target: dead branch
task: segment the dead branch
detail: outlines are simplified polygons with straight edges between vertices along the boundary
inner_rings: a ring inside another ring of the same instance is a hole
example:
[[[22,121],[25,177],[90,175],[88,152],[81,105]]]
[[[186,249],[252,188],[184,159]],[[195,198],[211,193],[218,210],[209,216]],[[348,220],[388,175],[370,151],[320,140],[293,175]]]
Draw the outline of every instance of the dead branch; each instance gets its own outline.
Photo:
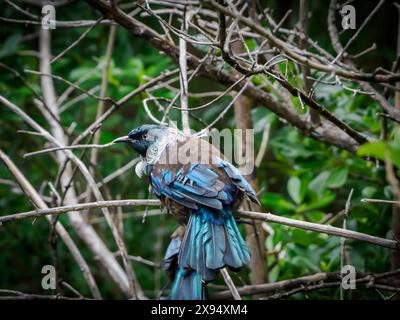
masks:
[[[270,297],[274,299],[285,297],[285,292],[290,292],[292,294],[310,289],[314,285],[323,286],[315,288],[317,289],[331,286],[336,287],[340,286],[341,282],[341,276],[340,272],[330,272],[328,273],[318,273],[297,278],[280,281],[273,283],[267,283],[255,285],[249,285],[237,288],[238,291],[242,296],[260,294],[265,294],[278,291],[278,292],[283,291],[283,293],[278,293]],[[368,273],[356,273],[356,283],[369,283],[373,288],[373,284],[380,283],[384,278],[388,278],[400,273],[400,270],[393,271],[395,272],[378,274]],[[231,297],[231,293],[229,290],[225,290],[212,295],[212,299],[226,299]],[[291,291],[295,289],[295,293]]]
[[[314,223],[283,217],[269,213],[265,213],[239,210],[238,215],[243,217],[270,222],[322,233],[370,243],[387,248],[399,250],[400,247],[397,241],[376,237],[363,233],[321,224]],[[69,212],[75,212],[89,209],[100,208],[126,206],[160,206],[159,200],[153,200],[134,199],[130,200],[122,200],[102,201],[66,206],[35,210],[22,213],[4,215],[0,217],[0,223],[2,223],[29,218],[38,217]]]
[[[57,232],[63,241],[70,251],[73,257],[79,266],[88,285],[95,299],[101,299],[101,295],[93,276],[87,263],[81,254],[78,248],[64,227],[59,221],[55,224]],[[37,192],[32,186],[23,174],[7,155],[0,149],[0,157],[1,159],[15,178],[21,189],[34,204],[39,208],[44,210],[48,209],[47,205],[41,198]],[[50,217],[46,217],[50,224],[52,224]]]

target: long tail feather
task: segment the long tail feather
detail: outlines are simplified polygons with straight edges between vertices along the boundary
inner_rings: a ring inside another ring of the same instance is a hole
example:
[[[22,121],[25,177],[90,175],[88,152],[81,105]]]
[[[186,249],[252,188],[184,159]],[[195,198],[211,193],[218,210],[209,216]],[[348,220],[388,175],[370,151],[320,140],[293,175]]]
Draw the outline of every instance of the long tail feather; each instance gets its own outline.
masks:
[[[173,287],[170,294],[171,299],[197,299],[200,295],[204,297],[202,281],[206,283],[214,279],[218,270],[226,266],[234,269],[238,269],[249,262],[250,256],[248,248],[239,231],[233,216],[231,212],[227,210],[217,210],[204,207],[200,207],[196,212],[192,212],[188,224],[184,238],[180,247],[178,259],[178,271],[175,276]]]
[[[202,281],[201,277],[196,271],[192,270],[179,269],[176,274],[169,298],[172,300],[205,300],[205,292]]]

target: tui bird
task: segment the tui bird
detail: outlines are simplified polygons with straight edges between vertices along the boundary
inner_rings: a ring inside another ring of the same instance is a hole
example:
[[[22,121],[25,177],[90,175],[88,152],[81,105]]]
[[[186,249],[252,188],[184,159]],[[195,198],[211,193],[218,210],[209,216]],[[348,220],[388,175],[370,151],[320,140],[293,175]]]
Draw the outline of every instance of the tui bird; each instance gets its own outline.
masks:
[[[127,143],[141,156],[141,160],[134,169],[139,177],[146,173],[153,192],[168,209],[181,225],[173,234],[163,262],[163,269],[168,271],[173,280],[169,298],[175,300],[201,300],[206,298],[205,284],[214,279],[220,269],[226,266],[236,271],[249,262],[250,258],[249,250],[238,229],[234,215],[235,210],[246,196],[255,203],[259,203],[254,191],[238,170],[231,164],[207,141],[197,136],[188,137],[175,128],[159,125],[145,124],[131,131],[129,135],[114,140],[115,143]]]

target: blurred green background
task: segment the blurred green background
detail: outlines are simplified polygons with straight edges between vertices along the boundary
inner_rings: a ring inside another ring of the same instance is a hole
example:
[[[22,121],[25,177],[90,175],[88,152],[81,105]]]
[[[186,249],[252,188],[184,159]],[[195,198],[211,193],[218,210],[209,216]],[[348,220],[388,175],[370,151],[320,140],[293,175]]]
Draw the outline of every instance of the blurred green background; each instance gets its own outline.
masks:
[[[265,123],[271,123],[270,139],[264,160],[256,173],[262,191],[260,197],[264,211],[301,220],[321,223],[329,213],[335,215],[343,209],[350,190],[355,189],[348,228],[380,237],[390,237],[391,206],[361,203],[361,197],[391,199],[391,191],[386,181],[384,168],[350,153],[305,137],[295,129],[279,121],[276,116],[262,106],[254,106],[252,113],[256,136],[256,152],[261,141]],[[47,294],[41,287],[41,267],[52,262],[49,240],[50,228],[44,218],[8,223],[0,228],[0,288]],[[268,237],[265,246],[270,253],[274,250],[279,254],[267,256],[271,267],[268,278],[271,282],[319,272],[338,271],[340,266],[340,238],[272,224],[274,234]],[[108,95],[116,100],[163,71],[177,67],[172,61],[141,39],[132,37],[124,28],[118,27],[109,75]],[[0,105],[0,147],[19,167],[36,189],[49,196],[48,181],[54,181],[58,171],[50,154],[24,159],[23,154],[42,148],[42,138],[18,133],[17,130],[31,130],[24,121],[4,107]],[[320,85],[316,93],[319,102],[356,129],[371,137],[379,138],[381,127],[378,104],[367,96],[354,94],[341,88]],[[148,216],[142,224],[142,218],[127,214],[124,220],[124,237],[130,254],[159,263],[168,243],[170,235],[178,225],[171,216],[163,215]],[[356,61],[367,71],[373,70],[380,65],[390,70],[396,51],[397,12],[389,0],[352,46],[350,52],[358,53],[376,42],[378,49]],[[24,73],[25,69],[38,70],[38,31],[36,27],[1,22],[0,35],[1,42],[0,61],[20,72],[33,88],[40,94],[39,78],[35,75]],[[53,73],[74,82],[95,68],[105,55],[109,26],[97,26],[89,32],[86,38],[53,65]],[[145,93],[131,100],[103,123],[100,143],[106,143],[119,136],[127,134],[132,128],[149,121],[142,105]],[[384,272],[390,269],[389,250],[362,242],[348,241],[349,259],[358,271]],[[39,123],[46,126],[46,122],[33,103],[33,95],[21,81],[5,69],[0,70],[0,93],[24,110]],[[95,118],[98,102],[89,97],[75,103],[70,102],[81,93],[75,92],[66,103],[72,103],[61,116],[66,128],[75,122],[74,137],[83,131]],[[147,179],[137,179],[133,169],[108,184],[106,192],[113,199],[148,198]],[[96,179],[101,179],[130,161],[136,155],[126,148],[118,147],[99,151]],[[311,1],[310,36],[332,53],[326,23],[329,1]],[[60,277],[86,296],[90,296],[90,292],[79,270],[66,247],[59,240]],[[0,186],[0,207],[2,215],[32,210],[32,206],[18,189],[2,182]],[[66,217],[61,215],[60,219],[70,232],[91,267],[104,297],[121,298],[119,291],[103,277],[92,255],[74,233]],[[149,296],[153,297],[166,282],[166,275],[153,267],[133,262],[140,283]],[[82,1],[77,1],[57,12],[57,20],[97,19],[99,14]],[[86,28],[60,29],[51,30],[53,53],[59,53],[80,36]],[[289,27],[297,23],[299,1],[263,1],[262,5],[274,8],[273,16],[278,21],[290,7],[293,11],[285,25]],[[399,135],[390,123],[390,143],[382,145],[369,145],[361,151],[365,155],[381,155],[382,148],[391,148],[394,163],[400,151]],[[113,251],[117,250],[108,226],[97,209],[90,216],[96,229]],[[220,112],[230,99],[222,99],[206,110],[193,112],[209,124]],[[196,78],[190,85],[190,92],[225,90],[221,85],[203,78]],[[353,1],[357,11],[357,27],[376,4],[369,1]],[[338,289],[330,288],[309,293],[309,297],[320,299],[338,298]],[[98,70],[80,85],[89,90],[100,84],[102,71]],[[24,19],[16,10],[2,1],[0,5],[2,16]],[[235,128],[233,109],[217,124],[217,128]],[[378,292],[361,288],[353,292],[353,298],[379,298]],[[0,163],[0,179],[13,181],[12,175]],[[157,95],[171,98],[175,95],[167,89],[157,90]],[[61,93],[68,87],[64,82],[55,81],[57,93]],[[190,105],[199,105],[209,99],[191,97]],[[82,177],[78,175],[76,183],[78,190],[85,190]],[[193,129],[200,129],[204,126],[193,118],[190,123]],[[124,212],[143,211],[144,208],[123,208]],[[242,272],[243,281],[248,282],[248,270]],[[337,218],[332,225],[341,226],[343,219]],[[300,292],[291,299],[306,298]],[[172,118],[179,119],[179,113],[173,111]],[[352,33],[346,32],[341,36],[348,39]],[[156,115],[160,116],[156,108],[151,108]],[[152,19],[142,18],[147,23]]]

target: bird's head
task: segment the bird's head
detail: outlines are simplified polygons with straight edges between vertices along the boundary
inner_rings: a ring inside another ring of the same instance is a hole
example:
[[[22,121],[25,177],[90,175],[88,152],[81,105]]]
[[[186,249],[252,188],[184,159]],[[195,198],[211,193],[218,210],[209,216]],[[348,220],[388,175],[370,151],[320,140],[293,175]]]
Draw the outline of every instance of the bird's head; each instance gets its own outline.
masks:
[[[118,138],[113,141],[115,143],[126,143],[130,145],[133,149],[143,157],[146,157],[147,152],[149,148],[158,143],[168,134],[168,127],[162,125],[148,124],[144,124],[134,129],[126,136]]]

